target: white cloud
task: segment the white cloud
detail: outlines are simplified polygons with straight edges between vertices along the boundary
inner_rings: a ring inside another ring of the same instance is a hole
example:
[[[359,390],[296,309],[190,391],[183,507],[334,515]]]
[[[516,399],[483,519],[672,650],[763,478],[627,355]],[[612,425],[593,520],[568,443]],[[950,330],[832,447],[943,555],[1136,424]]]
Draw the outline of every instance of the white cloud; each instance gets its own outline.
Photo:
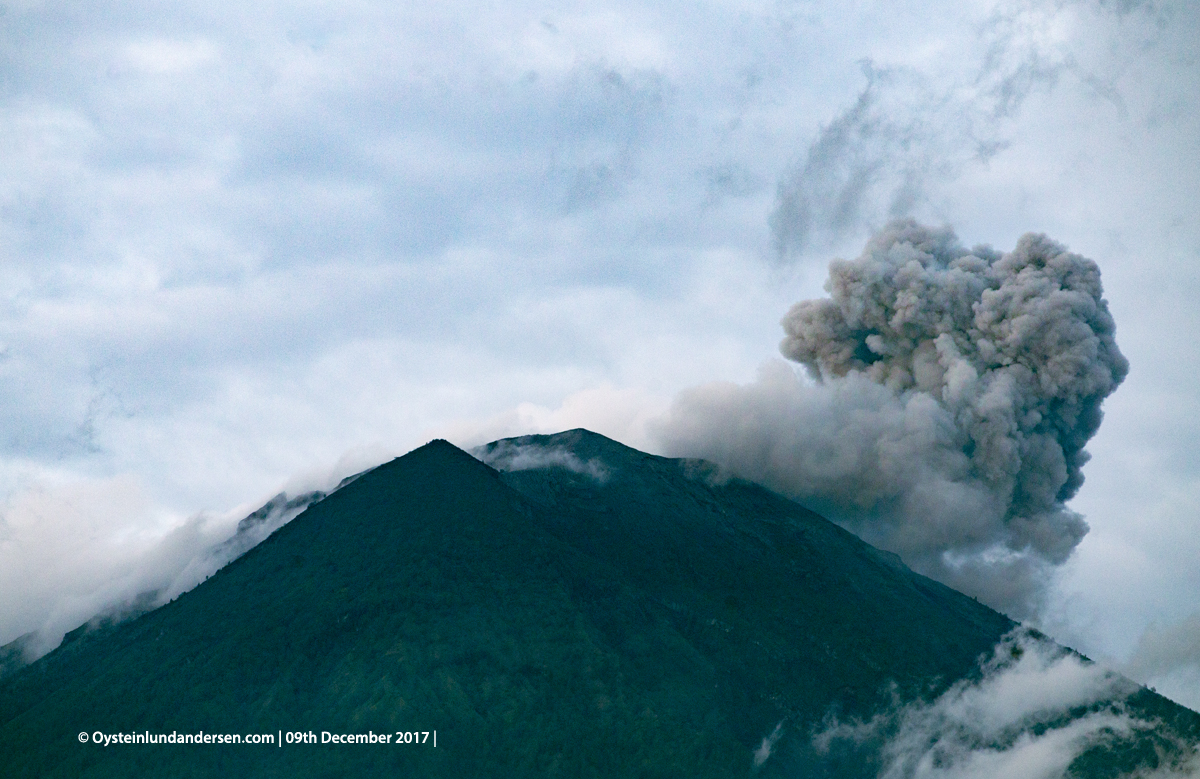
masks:
[[[1018,629],[998,644],[992,657],[982,666],[979,678],[962,680],[931,701],[903,702],[865,722],[833,723],[813,738],[818,749],[826,753],[835,743],[853,744],[878,753],[880,779],[1054,779],[1065,776],[1074,760],[1093,747],[1114,745],[1162,724],[1141,719],[1124,705],[1126,698],[1138,688],[1116,674]],[[1194,774],[1193,746],[1181,743],[1179,752],[1153,776],[1185,778]]]
[[[217,62],[219,55],[218,50],[211,42],[203,40],[184,41],[161,39],[152,39],[128,42],[121,51],[121,58],[126,65],[137,70],[153,74],[162,75],[190,71],[202,66]]]

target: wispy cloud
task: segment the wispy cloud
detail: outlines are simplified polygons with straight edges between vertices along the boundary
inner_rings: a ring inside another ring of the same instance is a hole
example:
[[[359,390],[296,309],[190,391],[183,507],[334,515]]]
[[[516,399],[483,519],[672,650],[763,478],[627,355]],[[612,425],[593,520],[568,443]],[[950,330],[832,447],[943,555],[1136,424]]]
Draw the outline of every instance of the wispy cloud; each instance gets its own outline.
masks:
[[[861,67],[866,82],[855,100],[823,126],[802,157],[780,179],[770,223],[777,256],[787,260],[812,248],[824,250],[894,217],[940,215],[945,186],[973,166],[985,166],[1012,143],[1021,109],[1034,94],[1051,92],[1063,77],[1069,76],[1106,102],[1118,115],[1127,111],[1116,80],[1135,60],[1135,51],[1119,39],[1131,36],[1149,45],[1155,36],[1153,20],[1161,18],[1152,7],[1129,21],[1123,18],[1145,3],[1064,3],[1052,5],[1027,2],[997,5],[969,37],[924,56],[919,53],[890,61],[863,60]],[[1072,38],[1072,28],[1087,27],[1095,16],[1113,16],[1115,28],[1092,30],[1107,39],[1114,51],[1125,49],[1119,59],[1101,64],[1092,62]],[[953,69],[944,67],[952,50]]]
[[[583,460],[566,448],[516,440],[503,440],[474,449],[472,453],[482,461],[500,471],[518,471],[548,468],[559,468],[585,475],[602,485],[609,477],[609,471],[602,461],[595,459]]]

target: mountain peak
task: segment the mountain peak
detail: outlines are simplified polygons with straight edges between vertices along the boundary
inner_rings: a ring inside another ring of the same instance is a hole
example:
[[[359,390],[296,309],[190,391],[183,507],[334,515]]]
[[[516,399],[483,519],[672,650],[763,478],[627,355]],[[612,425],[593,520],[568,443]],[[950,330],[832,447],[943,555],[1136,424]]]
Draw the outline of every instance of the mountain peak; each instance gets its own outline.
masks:
[[[376,478],[384,478],[398,469],[410,471],[421,470],[438,479],[450,475],[459,476],[463,473],[462,469],[479,474],[491,473],[491,469],[483,467],[479,459],[444,439],[437,438],[364,474],[365,477],[380,471]]]
[[[157,775],[223,776],[227,775],[612,776],[875,776],[872,766],[814,752],[812,733],[832,714],[867,721],[896,697],[936,695],[970,675],[1015,624],[1007,618],[886,558],[853,535],[783,497],[750,483],[699,478],[694,462],[650,456],[584,429],[504,440],[476,451],[510,468],[493,469],[441,438],[369,471],[306,510],[250,551],[168,605],[107,631],[82,636],[0,682],[0,761],[9,776],[143,776],[151,760]],[[103,748],[75,742],[80,725],[104,733],[226,733],[438,731],[438,747],[219,749]],[[1200,731],[1196,718],[1146,698],[1146,710],[1163,721],[1174,715],[1180,733]]]
[[[557,448],[569,451],[581,457],[592,457],[602,454],[629,456],[647,456],[642,452],[603,435],[583,428],[576,428],[553,434],[535,434],[499,439],[480,448],[494,448],[503,446]]]

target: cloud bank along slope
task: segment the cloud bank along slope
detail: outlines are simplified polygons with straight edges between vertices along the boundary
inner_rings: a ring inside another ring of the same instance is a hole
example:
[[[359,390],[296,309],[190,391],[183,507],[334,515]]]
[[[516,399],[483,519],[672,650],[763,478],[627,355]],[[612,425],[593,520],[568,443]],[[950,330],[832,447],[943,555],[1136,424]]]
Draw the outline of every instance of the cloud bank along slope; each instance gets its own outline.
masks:
[[[1023,619],[1035,615],[1046,573],[1067,559],[1089,528],[1066,504],[1082,485],[1087,443],[1101,425],[1101,403],[1125,378],[1129,364],[1119,351],[1096,264],[1041,235],[1026,234],[1008,254],[987,247],[963,248],[951,228],[931,228],[903,219],[874,234],[858,259],[832,261],[826,286],[831,297],[797,303],[784,318],[783,355],[807,368],[808,382],[782,361],[764,365],[757,381],[749,385],[709,384],[681,393],[657,433],[671,454],[709,458],[735,473],[759,481],[824,512],[874,544],[899,553],[909,565]]]
[[[991,657],[981,663],[979,677],[961,680],[931,701],[900,702],[866,722],[840,722],[833,718],[813,739],[818,751],[851,753],[879,765],[879,779],[917,778],[1020,777],[1024,779],[1054,779],[1065,776],[1071,764],[1093,746],[1111,747],[1135,743],[1149,735],[1160,753],[1156,771],[1127,774],[1149,779],[1183,779],[1200,775],[1200,752],[1161,727],[1161,723],[1141,718],[1126,703],[1139,687],[1121,676],[1060,647],[1027,629],[1017,628],[997,645]]]
[[[84,625],[119,621],[165,604],[249,550],[312,504],[387,458],[381,450],[366,448],[348,452],[332,466],[302,473],[287,482],[284,489],[251,512],[249,503],[223,513],[200,512],[185,519],[155,512],[143,484],[129,476],[64,486],[37,482],[0,504],[0,676],[8,663],[17,666],[40,657],[60,644],[66,632]],[[6,660],[5,649],[20,655]]]

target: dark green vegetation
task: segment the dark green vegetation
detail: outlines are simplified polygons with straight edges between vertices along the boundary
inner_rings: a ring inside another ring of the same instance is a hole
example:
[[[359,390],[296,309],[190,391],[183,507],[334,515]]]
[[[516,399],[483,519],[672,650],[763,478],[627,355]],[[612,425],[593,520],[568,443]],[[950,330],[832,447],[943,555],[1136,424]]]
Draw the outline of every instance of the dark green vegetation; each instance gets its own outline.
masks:
[[[601,478],[553,466],[500,473],[440,440],[371,471],[321,501],[191,592],[135,621],[82,636],[0,682],[0,775],[7,777],[211,776],[678,777],[870,775],[870,765],[815,755],[807,736],[825,715],[867,716],[889,700],[889,684],[906,697],[934,694],[965,675],[1012,624],[1007,618],[929,579],[790,501],[745,482],[714,483],[705,464],[649,456],[582,430],[524,442],[568,448],[579,460],[603,463]],[[225,733],[434,731],[439,745],[100,745],[77,742],[78,732]],[[1146,692],[1144,705],[1200,732],[1194,715]],[[781,721],[786,726],[773,756],[755,771],[753,752]]]

